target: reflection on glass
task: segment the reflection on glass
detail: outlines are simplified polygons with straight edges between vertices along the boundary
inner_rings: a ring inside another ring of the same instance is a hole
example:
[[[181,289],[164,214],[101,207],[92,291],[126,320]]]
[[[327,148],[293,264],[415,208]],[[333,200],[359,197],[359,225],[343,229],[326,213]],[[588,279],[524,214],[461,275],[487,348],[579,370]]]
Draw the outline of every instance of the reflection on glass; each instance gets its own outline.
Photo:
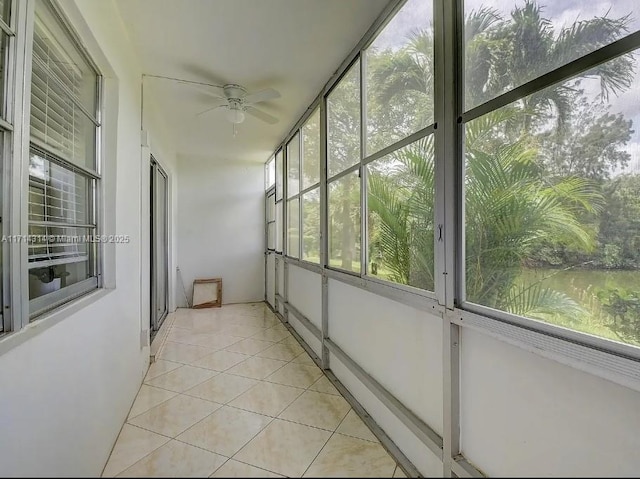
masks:
[[[291,197],[299,193],[300,173],[300,136],[297,132],[287,145],[287,164],[288,174],[287,193],[287,197]]]
[[[272,250],[275,249],[275,243],[276,227],[275,223],[269,223],[267,226],[268,229],[267,244],[268,249]]]
[[[277,253],[282,253],[283,247],[282,249],[283,233],[283,201],[276,202],[276,231],[275,248]]]
[[[360,260],[360,249],[361,243],[360,232],[361,228],[360,217],[360,179],[357,171],[348,174],[328,184],[328,226],[329,266],[359,273],[361,269]]]
[[[368,273],[379,278],[428,290],[434,291],[434,160],[433,137],[429,136],[396,151],[368,165]]]
[[[276,165],[275,170],[276,168],[276,200],[279,200],[283,198],[283,179],[284,175],[283,168],[283,157],[282,150],[279,150],[276,154],[275,159]]]
[[[635,0],[606,0],[599,2],[583,2],[548,0],[531,1],[491,2],[484,0],[465,0],[465,104],[467,110],[606,45],[640,29],[640,10]],[[608,87],[614,88],[615,82],[612,77]]]
[[[303,244],[302,259],[316,263],[320,263],[320,190],[317,188],[303,195],[302,200],[302,212]]]
[[[305,189],[320,182],[320,114],[319,109],[317,109],[310,117],[302,128],[302,160],[303,184],[302,189]]]
[[[360,161],[360,137],[361,133],[360,116],[360,64],[358,60],[342,78],[327,98],[327,159],[328,177],[330,178],[338,173],[347,169]]]
[[[7,69],[6,70],[7,50],[9,38],[3,31],[0,31],[0,114],[3,119],[7,120],[7,108],[5,102],[5,89]]]
[[[640,119],[639,75],[635,73],[637,60],[629,53],[576,78],[546,89],[470,122],[465,130],[466,168],[466,295],[468,301],[617,341],[640,345],[640,135],[637,125]],[[619,80],[615,92],[608,91],[604,76],[616,75]]]
[[[367,150],[366,155],[370,155],[433,123],[433,91],[434,79],[432,11],[432,0],[408,0],[400,10],[380,33],[372,44],[366,51],[366,118]]]
[[[288,222],[287,237],[287,255],[294,258],[299,258],[300,254],[299,235],[299,199],[288,200],[287,224]]]

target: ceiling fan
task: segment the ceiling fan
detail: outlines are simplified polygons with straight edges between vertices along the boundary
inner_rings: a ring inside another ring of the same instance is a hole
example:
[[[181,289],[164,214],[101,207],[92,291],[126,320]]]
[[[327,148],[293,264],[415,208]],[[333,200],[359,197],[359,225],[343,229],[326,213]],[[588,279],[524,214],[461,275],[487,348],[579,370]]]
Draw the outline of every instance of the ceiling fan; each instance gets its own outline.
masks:
[[[228,120],[235,125],[241,123],[245,120],[245,113],[269,124],[276,124],[279,119],[255,107],[255,104],[275,99],[280,97],[280,93],[274,89],[270,88],[265,89],[252,93],[248,93],[244,87],[236,84],[227,84],[221,87],[217,86],[194,85],[200,90],[206,94],[215,98],[213,106],[195,115],[200,116],[219,108],[223,108],[227,109],[226,115]]]

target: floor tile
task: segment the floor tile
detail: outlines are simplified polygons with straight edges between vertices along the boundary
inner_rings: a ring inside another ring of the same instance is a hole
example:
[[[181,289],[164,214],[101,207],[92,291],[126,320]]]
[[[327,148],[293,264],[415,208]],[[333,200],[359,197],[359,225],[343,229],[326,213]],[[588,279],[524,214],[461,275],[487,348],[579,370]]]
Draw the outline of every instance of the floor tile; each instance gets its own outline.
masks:
[[[178,436],[177,440],[226,456],[231,457],[273,420],[269,417],[234,408],[223,406],[208,417],[193,426]]]
[[[407,478],[407,476],[402,469],[398,466],[396,466],[396,469],[393,475],[393,478]]]
[[[286,362],[272,359],[252,357],[235,366],[227,371],[228,373],[255,379],[264,379],[287,364]]]
[[[113,477],[132,465],[147,455],[167,442],[169,438],[157,434],[125,423],[120,433],[103,473],[103,477]]]
[[[298,345],[284,344],[278,343],[256,354],[256,356],[286,361],[290,361],[297,357],[300,353],[304,351],[302,347]]]
[[[243,340],[243,337],[224,334],[220,334],[216,332],[211,333],[200,333],[200,338],[197,343],[199,346],[207,347],[218,350],[223,349],[236,343]]]
[[[229,402],[255,385],[258,384],[258,380],[222,373],[189,390],[185,391],[185,394],[207,400],[222,404]]]
[[[289,332],[285,330],[270,328],[271,329],[264,330],[259,332],[253,336],[252,335],[252,339],[263,340],[267,341],[278,342],[291,336]]]
[[[279,418],[289,420],[298,423],[329,430],[334,431],[345,417],[350,409],[349,405],[343,397],[312,391],[306,391],[280,414]]]
[[[152,408],[172,398],[178,393],[154,387],[143,384],[140,389],[131,409],[128,417],[132,418],[143,413]]]
[[[245,478],[254,477],[258,478],[263,477],[285,477],[263,469],[257,468],[253,466],[230,459],[212,475],[210,477],[230,478],[235,477]]]
[[[158,359],[168,360],[188,364],[192,363],[205,356],[214,352],[215,350],[209,348],[170,341],[166,341],[158,355]]]
[[[208,477],[226,461],[225,457],[176,441],[172,440],[124,471],[120,476],[127,477]]]
[[[256,334],[264,329],[259,327],[253,326],[237,325],[233,325],[223,329],[221,332],[228,335],[237,336],[248,338]]]
[[[240,353],[244,354],[253,355],[268,348],[274,344],[272,342],[264,341],[253,339],[245,339],[225,348],[227,351]]]
[[[276,419],[261,432],[233,457],[237,460],[290,477],[301,477],[304,472],[330,437],[331,432]]]
[[[147,382],[148,385],[177,392],[183,392],[215,376],[218,372],[188,365],[183,366]]]
[[[266,378],[267,381],[302,388],[307,388],[313,384],[317,379],[323,375],[322,371],[316,366],[310,366],[294,363],[288,363],[288,364],[275,372]]]
[[[305,391],[302,389],[266,382],[261,382],[229,403],[229,405],[235,407],[274,417],[279,414]]]
[[[328,378],[323,374],[316,382],[309,387],[310,391],[311,390],[328,394],[332,394],[340,396],[340,394],[338,391]]]
[[[224,371],[249,358],[249,355],[237,353],[222,350],[216,352],[201,359],[194,363],[193,364],[194,366],[201,367],[217,371]]]
[[[198,398],[184,395],[179,395],[130,420],[130,423],[166,436],[174,437],[181,433],[219,408],[221,405],[210,401],[206,401]]]
[[[316,365],[315,361],[304,351],[291,361],[291,362],[302,364],[314,366]]]
[[[345,436],[335,433],[319,453],[303,477],[391,477],[395,470],[396,463],[380,444]]]
[[[184,364],[181,363],[173,362],[160,359],[156,359],[150,366],[145,377],[145,382],[180,367]]]
[[[350,410],[336,431],[341,434],[375,442],[379,442],[376,437],[357,414],[354,410]]]

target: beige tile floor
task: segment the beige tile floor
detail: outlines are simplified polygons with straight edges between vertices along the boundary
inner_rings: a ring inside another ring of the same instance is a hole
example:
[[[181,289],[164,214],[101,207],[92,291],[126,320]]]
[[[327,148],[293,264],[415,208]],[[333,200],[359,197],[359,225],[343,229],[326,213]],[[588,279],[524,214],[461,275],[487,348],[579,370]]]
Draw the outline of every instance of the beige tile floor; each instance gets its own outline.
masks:
[[[199,310],[181,309],[167,318],[167,336],[148,372],[103,472],[105,477],[406,477],[368,428],[289,332],[262,302]]]

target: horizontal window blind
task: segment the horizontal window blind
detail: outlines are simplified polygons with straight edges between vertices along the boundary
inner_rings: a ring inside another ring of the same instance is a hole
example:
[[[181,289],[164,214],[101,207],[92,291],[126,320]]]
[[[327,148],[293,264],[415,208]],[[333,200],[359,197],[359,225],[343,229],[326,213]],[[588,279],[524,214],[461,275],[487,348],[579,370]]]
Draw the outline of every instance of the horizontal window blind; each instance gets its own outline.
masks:
[[[89,261],[91,244],[85,241],[85,236],[95,234],[96,226],[93,221],[91,207],[95,179],[88,176],[83,172],[71,166],[64,166],[45,153],[32,149],[29,168],[29,194],[28,211],[30,242],[28,248],[29,269],[79,262]]]

